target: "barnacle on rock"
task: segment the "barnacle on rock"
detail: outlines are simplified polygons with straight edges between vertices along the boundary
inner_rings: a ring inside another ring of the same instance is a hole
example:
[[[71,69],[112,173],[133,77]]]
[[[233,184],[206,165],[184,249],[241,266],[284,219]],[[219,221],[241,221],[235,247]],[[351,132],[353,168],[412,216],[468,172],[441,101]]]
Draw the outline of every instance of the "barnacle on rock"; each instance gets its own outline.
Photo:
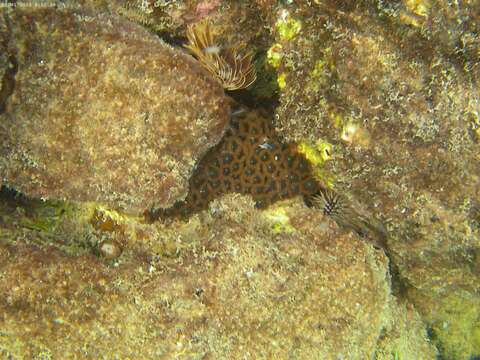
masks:
[[[98,249],[99,255],[105,258],[106,259],[114,259],[118,258],[121,254],[122,250],[120,246],[116,241],[110,240],[105,240],[98,244]]]
[[[226,90],[234,90],[246,88],[252,84],[256,79],[256,74],[255,69],[252,63],[253,56],[253,52],[242,52],[240,48],[236,47],[225,47],[216,43],[208,22],[202,21],[189,26],[186,34],[190,44],[185,45],[205,67],[211,73],[217,78]]]

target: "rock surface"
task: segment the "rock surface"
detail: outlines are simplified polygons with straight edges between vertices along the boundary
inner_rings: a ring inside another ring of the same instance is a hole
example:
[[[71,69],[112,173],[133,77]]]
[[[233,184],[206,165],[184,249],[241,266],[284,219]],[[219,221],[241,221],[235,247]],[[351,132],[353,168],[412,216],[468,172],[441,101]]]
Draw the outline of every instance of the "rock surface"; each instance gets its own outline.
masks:
[[[97,201],[130,211],[141,211],[155,204],[161,207],[167,207],[186,195],[189,177],[197,160],[220,139],[229,116],[229,105],[220,86],[193,58],[166,44],[140,27],[120,18],[108,15],[93,16],[87,13],[46,9],[28,10],[3,11],[0,20],[2,37],[8,39],[7,52],[15,57],[19,65],[15,78],[15,89],[7,101],[5,114],[0,115],[0,171],[4,182],[30,196],[46,198],[66,198],[79,201]]]
[[[355,199],[385,221],[390,234],[389,245],[392,258],[398,267],[410,300],[419,308],[445,358],[464,359],[480,355],[478,315],[479,290],[480,224],[479,210],[480,202],[480,90],[478,41],[471,41],[478,33],[478,2],[466,2],[461,6],[452,6],[446,1],[405,1],[374,6],[367,2],[348,2],[319,2],[314,6],[288,7],[276,23],[277,74],[281,89],[280,104],[277,108],[277,130],[289,139],[309,142],[326,141],[333,145],[332,160],[328,163],[327,170],[337,189]],[[441,30],[439,24],[446,26],[449,30]]]
[[[247,48],[256,51],[258,78],[254,88],[238,96],[250,104],[275,107],[277,131],[287,139],[300,141],[303,148],[317,155],[320,178],[351,200],[363,217],[378,216],[389,232],[387,251],[391,260],[392,280],[387,274],[387,261],[383,253],[356,236],[342,232],[319,213],[294,200],[262,211],[252,209],[251,198],[231,196],[212,202],[209,210],[182,222],[148,225],[105,208],[83,204],[80,212],[61,202],[11,203],[0,217],[0,290],[7,295],[0,304],[5,336],[0,336],[2,356],[53,356],[61,351],[74,356],[100,356],[116,348],[116,356],[207,358],[237,358],[413,359],[474,359],[480,354],[479,299],[480,158],[478,2],[438,0],[277,2],[272,0],[246,1],[117,1],[87,0],[80,2],[87,7],[123,16],[180,44],[187,25],[207,18],[225,44],[248,44]],[[0,52],[0,76],[4,76],[11,60]],[[68,342],[56,339],[59,329],[70,337]]]
[[[0,348],[4,356],[35,358],[43,354],[52,357],[111,357],[213,359],[273,358],[284,359],[363,359],[368,358],[389,359],[392,354],[405,358],[413,354],[425,359],[433,359],[436,351],[426,340],[426,332],[414,309],[399,304],[390,292],[386,256],[352,234],[341,233],[335,225],[318,211],[307,208],[299,201],[281,204],[260,214],[249,198],[232,194],[213,202],[209,210],[195,216],[188,222],[146,225],[98,208],[91,220],[97,230],[84,237],[77,212],[72,213],[71,220],[64,216],[54,231],[29,230],[21,226],[11,227],[0,236],[0,292],[5,295],[0,299]],[[110,260],[88,254],[84,249],[104,243],[107,233],[110,242],[121,243],[124,250],[118,259]],[[61,245],[62,231],[84,247],[73,256],[66,255]],[[25,214],[8,212],[2,218],[10,223],[26,223]]]

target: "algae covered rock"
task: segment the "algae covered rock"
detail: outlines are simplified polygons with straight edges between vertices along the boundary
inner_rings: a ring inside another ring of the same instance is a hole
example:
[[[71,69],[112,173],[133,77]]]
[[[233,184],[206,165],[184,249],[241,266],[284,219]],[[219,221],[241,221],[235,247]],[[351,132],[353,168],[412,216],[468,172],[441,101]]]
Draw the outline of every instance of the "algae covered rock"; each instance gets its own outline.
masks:
[[[149,225],[107,208],[84,204],[81,213],[51,201],[22,205],[13,200],[0,213],[0,323],[0,353],[7,357],[74,357],[225,359],[265,358],[298,359],[466,359],[479,355],[479,227],[479,106],[477,25],[474,2],[418,1],[312,1],[308,2],[152,1],[85,1],[81,3],[124,16],[55,11],[5,12],[0,25],[0,76],[12,84],[12,56],[18,64],[13,92],[5,92],[5,113],[0,116],[0,170],[7,183],[35,196],[101,201],[127,208],[145,208],[155,200],[164,208],[184,196],[194,163],[221,137],[229,110],[219,85],[191,59],[125,20],[130,19],[180,42],[186,25],[209,17],[226,43],[248,43],[254,50],[272,35],[275,39],[260,56],[275,77],[280,96],[275,113],[275,128],[285,139],[303,142],[298,148],[318,151],[318,176],[350,201],[359,213],[379,216],[388,231],[386,255],[355,234],[342,231],[317,209],[308,209],[298,200],[278,203],[260,212],[248,196],[228,195],[212,202],[209,209],[182,221],[171,218]],[[258,92],[239,94],[240,100]],[[395,274],[392,287],[388,266]]]
[[[52,357],[110,357],[212,359],[274,358],[279,359],[362,359],[374,357],[388,359],[395,355],[405,359],[412,353],[424,359],[434,359],[436,350],[426,339],[426,333],[414,309],[398,304],[390,292],[386,256],[353,234],[343,233],[319,212],[307,208],[299,201],[284,203],[263,212],[256,210],[248,196],[230,195],[213,202],[209,210],[194,216],[187,222],[174,221],[170,224],[143,224],[107,213],[96,217],[95,228],[105,228],[124,237],[124,252],[118,259],[106,260],[84,253],[72,257],[51,246],[34,247],[27,239],[36,235],[32,232],[12,244],[0,243],[0,291],[4,295],[0,301],[2,335],[0,341],[3,356],[32,357],[48,354]],[[18,229],[11,229],[10,236],[15,237]],[[113,220],[116,226],[106,226]]]
[[[27,8],[27,10],[3,11],[0,19],[2,38],[8,39],[7,51],[18,61],[18,71],[15,76],[15,87],[7,102],[5,113],[0,116],[0,171],[3,181],[30,196],[46,198],[65,198],[82,201],[98,201],[130,211],[139,211],[156,204],[165,208],[185,196],[190,174],[196,161],[221,138],[225,124],[229,116],[229,107],[221,87],[194,59],[126,20],[108,15],[93,16],[87,13],[46,9]]]
[[[480,239],[479,205],[480,99],[478,37],[478,4],[469,1],[455,7],[446,1],[404,1],[393,4],[364,2],[318,2],[311,6],[285,7],[272,27],[276,30],[276,42],[270,50],[270,61],[277,70],[277,81],[281,89],[280,104],[277,108],[277,130],[289,139],[311,143],[326,141],[332,145],[331,160],[324,170],[340,192],[354,198],[384,220],[389,234],[388,246],[394,262],[398,267],[408,297],[417,307],[431,329],[430,334],[446,358],[463,359],[480,354],[478,311],[471,311],[472,304],[478,304]],[[449,31],[439,28],[442,23]]]

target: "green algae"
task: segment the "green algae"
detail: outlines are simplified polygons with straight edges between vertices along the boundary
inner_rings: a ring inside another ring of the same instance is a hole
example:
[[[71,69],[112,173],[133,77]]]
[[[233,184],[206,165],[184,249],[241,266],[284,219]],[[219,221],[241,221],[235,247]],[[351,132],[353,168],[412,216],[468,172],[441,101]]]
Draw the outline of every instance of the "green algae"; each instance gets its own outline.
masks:
[[[0,218],[4,224],[0,228],[0,240],[5,244],[15,244],[20,240],[43,248],[52,246],[72,255],[77,255],[91,251],[91,245],[93,230],[86,221],[88,210],[88,206],[62,200],[46,200],[30,199],[9,190],[4,187],[0,193]]]
[[[271,224],[273,233],[277,234],[278,233],[292,233],[296,231],[294,227],[290,224],[290,218],[287,211],[284,206],[273,206],[263,211],[261,215]]]
[[[275,25],[279,38],[286,41],[291,40],[299,34],[301,30],[302,26],[300,21],[291,16],[291,15],[288,11],[284,9],[280,14],[280,16]]]
[[[437,305],[437,312],[432,317],[430,326],[446,358],[459,359],[464,359],[480,353],[480,299],[465,291],[457,291],[446,295]]]
[[[277,75],[275,69],[271,65],[268,53],[263,52],[258,54],[255,63],[255,67],[257,75],[257,79],[254,83],[249,90],[249,95],[257,99],[267,99],[271,101],[277,98],[279,91],[279,87],[277,81]]]

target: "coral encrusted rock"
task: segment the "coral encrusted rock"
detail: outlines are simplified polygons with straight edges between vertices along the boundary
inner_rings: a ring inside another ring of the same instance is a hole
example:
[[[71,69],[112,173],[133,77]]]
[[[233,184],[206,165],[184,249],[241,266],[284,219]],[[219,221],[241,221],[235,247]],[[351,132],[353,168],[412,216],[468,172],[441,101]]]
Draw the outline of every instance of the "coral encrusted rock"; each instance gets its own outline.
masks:
[[[182,51],[171,47],[155,36],[129,21],[108,15],[93,16],[86,13],[49,9],[28,8],[1,12],[0,29],[6,51],[18,64],[13,91],[7,99],[4,113],[0,115],[0,172],[4,182],[30,196],[46,198],[65,198],[81,201],[97,201],[130,211],[140,211],[153,205],[167,207],[186,195],[189,178],[195,163],[212,146],[220,140],[230,113],[230,107],[222,88],[194,59]]]

